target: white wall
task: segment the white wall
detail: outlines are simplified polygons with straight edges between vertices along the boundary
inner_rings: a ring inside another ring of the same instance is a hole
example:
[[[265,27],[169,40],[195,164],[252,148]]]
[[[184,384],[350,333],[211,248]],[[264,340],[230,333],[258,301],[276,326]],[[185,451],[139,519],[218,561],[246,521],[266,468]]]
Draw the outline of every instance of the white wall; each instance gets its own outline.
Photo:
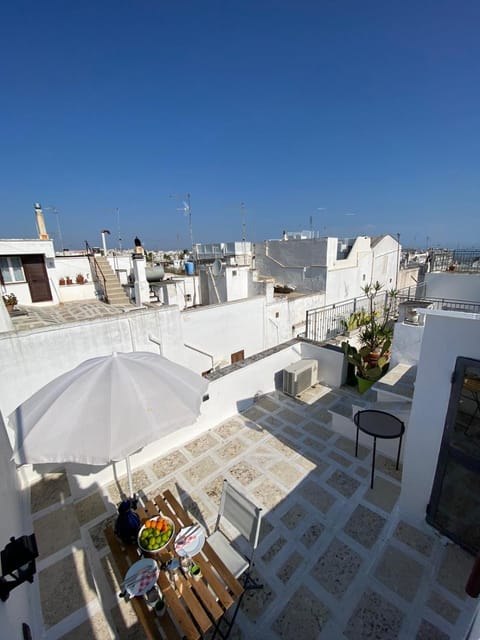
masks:
[[[392,342],[392,349],[390,361],[390,366],[391,370],[395,366],[400,363],[411,365],[415,365],[419,362],[424,326],[398,322],[394,323],[394,338]]]
[[[424,520],[427,506],[431,493],[451,390],[451,378],[458,355],[480,359],[480,315],[427,310],[417,374],[408,434],[406,438],[400,502],[400,511],[410,517],[419,520]]]
[[[241,301],[228,303],[223,305],[213,305],[182,313],[183,334],[185,343],[201,349],[213,356],[215,363],[230,364],[230,355],[243,349],[247,357],[264,349],[264,312],[265,300],[262,296]],[[205,356],[200,359],[189,350],[189,359],[188,366],[199,372],[211,369],[211,360]]]
[[[452,272],[444,273],[433,273],[426,274],[425,279],[426,290],[425,297],[430,298],[443,298],[453,300],[480,301],[480,275],[474,274],[464,274]]]

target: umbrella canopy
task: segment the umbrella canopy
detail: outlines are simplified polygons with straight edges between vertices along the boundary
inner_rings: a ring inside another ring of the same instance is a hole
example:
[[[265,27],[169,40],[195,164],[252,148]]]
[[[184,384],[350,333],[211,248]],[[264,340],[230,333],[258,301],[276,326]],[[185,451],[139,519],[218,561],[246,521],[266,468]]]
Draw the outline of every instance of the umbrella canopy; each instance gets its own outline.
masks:
[[[9,417],[16,429],[16,446],[13,458],[20,464],[31,463],[74,462],[95,465],[103,465],[126,458],[146,445],[180,428],[193,423],[200,413],[200,404],[209,384],[200,375],[157,354],[146,352],[119,353],[90,359],[50,382],[18,407]]]

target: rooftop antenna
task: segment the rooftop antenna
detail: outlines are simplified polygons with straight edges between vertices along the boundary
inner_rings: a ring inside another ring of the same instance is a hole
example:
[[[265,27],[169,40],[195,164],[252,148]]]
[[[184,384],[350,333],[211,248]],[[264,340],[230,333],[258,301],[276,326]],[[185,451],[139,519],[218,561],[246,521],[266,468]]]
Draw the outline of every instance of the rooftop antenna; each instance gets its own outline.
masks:
[[[59,218],[59,213],[58,209],[54,206],[50,205],[44,209],[56,215],[57,219],[58,238],[60,246],[58,251],[62,250],[61,251],[64,256],[64,247],[62,235]]]
[[[120,216],[119,207],[115,208],[115,212],[117,217],[117,221],[118,241],[118,247],[119,251],[122,251],[122,241],[120,229]]]
[[[183,207],[177,208],[177,211],[183,212],[186,218],[188,215],[188,220],[190,241],[192,252],[193,250],[193,238],[192,221],[191,208],[190,197],[190,193],[182,195],[183,194],[170,194],[169,198],[177,198],[182,200]]]
[[[244,202],[241,202],[241,206],[242,224],[242,241],[245,242],[246,240],[246,230],[245,211],[245,206]]]

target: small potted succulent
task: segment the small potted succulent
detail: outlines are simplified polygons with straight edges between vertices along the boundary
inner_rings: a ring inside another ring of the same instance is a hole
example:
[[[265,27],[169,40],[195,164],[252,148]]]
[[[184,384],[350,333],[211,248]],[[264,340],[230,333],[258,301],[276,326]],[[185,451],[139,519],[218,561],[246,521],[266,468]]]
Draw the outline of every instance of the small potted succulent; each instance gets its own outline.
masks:
[[[10,314],[11,313],[18,302],[17,297],[12,293],[2,295],[4,303],[8,310]]]
[[[189,569],[190,574],[193,578],[194,580],[199,581],[202,576],[202,574],[201,569],[199,565],[195,563],[192,563]]]
[[[84,274],[79,273],[76,277],[76,283],[79,284],[84,284],[85,282],[85,277],[82,275]]]
[[[64,286],[66,283],[66,281],[64,277],[60,277],[62,278],[59,278],[59,284],[60,286]]]
[[[66,278],[66,284],[69,285],[73,284],[73,283],[72,279],[68,276]]]

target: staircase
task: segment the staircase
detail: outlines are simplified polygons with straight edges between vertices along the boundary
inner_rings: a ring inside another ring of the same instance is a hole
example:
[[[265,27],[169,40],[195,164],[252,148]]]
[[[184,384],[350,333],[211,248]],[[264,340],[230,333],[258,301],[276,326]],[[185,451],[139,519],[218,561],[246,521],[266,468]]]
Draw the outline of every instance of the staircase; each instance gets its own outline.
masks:
[[[102,294],[105,301],[112,305],[130,306],[131,303],[118,279],[105,256],[97,255],[89,257],[90,264],[93,277],[97,290]]]

